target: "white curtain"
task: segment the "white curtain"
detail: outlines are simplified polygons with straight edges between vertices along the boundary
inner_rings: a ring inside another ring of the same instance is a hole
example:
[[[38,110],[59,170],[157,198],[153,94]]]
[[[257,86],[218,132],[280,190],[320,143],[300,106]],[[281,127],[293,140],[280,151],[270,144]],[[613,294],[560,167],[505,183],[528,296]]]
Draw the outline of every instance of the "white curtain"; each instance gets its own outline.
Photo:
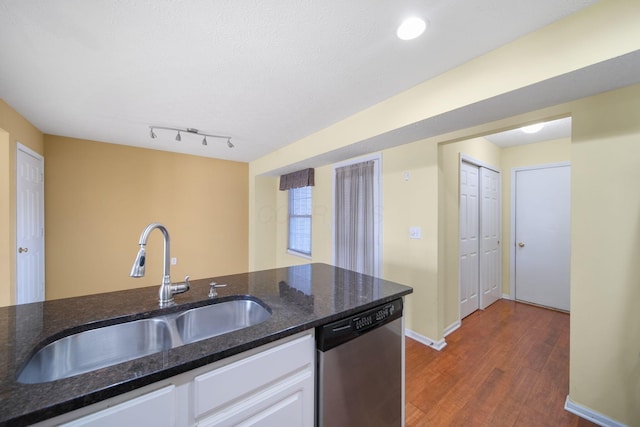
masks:
[[[335,169],[336,176],[335,183],[336,206],[335,229],[335,260],[337,266],[358,272],[371,275],[375,275],[375,229],[374,170],[375,162],[372,160]]]

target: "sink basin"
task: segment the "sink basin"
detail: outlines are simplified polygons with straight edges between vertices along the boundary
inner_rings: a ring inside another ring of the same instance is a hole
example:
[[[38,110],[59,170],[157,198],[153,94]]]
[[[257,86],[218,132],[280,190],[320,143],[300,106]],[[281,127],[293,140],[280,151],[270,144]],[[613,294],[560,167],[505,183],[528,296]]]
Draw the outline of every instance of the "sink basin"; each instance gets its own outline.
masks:
[[[177,330],[182,340],[185,344],[194,342],[264,322],[272,315],[265,307],[252,300],[234,300],[222,303],[191,309],[177,316],[176,321]]]
[[[168,325],[161,319],[155,319],[140,320],[118,324],[82,332],[62,338],[47,345],[37,352],[30,360],[18,377],[18,381],[24,383],[40,383],[69,377],[165,350],[171,348],[171,335]]]
[[[43,347],[31,357],[17,378],[18,382],[30,384],[52,381],[77,375],[163,351],[251,326],[266,321],[271,315],[270,310],[263,305],[251,299],[238,299],[208,305],[171,314],[101,327],[67,336],[57,340]]]

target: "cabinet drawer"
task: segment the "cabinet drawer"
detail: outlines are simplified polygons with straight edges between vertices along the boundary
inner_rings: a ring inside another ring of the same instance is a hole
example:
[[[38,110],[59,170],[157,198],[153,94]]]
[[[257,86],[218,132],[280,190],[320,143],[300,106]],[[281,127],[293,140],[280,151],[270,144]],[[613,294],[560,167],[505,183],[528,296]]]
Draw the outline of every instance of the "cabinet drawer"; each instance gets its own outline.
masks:
[[[247,400],[242,400],[215,413],[211,416],[198,422],[196,427],[231,427],[241,425],[247,427],[291,426],[302,427],[312,427],[314,420],[314,380],[312,370],[306,369],[256,394],[251,395]]]
[[[131,400],[80,418],[70,422],[61,425],[65,427],[77,427],[81,426],[102,427],[122,426],[133,425],[142,426],[146,425],[150,426],[169,427],[175,425],[175,387],[172,385],[135,398]]]
[[[314,356],[314,341],[311,335],[306,335],[299,338],[202,375],[195,378],[194,383],[194,401],[195,417],[197,418],[208,412],[221,407],[235,400],[267,386],[291,374],[308,367],[313,366]]]

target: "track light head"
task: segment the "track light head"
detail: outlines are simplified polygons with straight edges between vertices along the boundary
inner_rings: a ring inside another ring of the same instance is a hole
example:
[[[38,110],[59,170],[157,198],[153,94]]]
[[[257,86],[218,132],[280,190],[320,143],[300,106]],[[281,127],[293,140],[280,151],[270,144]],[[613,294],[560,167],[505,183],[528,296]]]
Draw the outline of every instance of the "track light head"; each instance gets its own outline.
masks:
[[[231,143],[231,138],[228,138],[227,140],[227,144],[228,148],[234,148],[234,144]]]
[[[157,137],[153,130],[153,128],[150,128],[150,136],[153,140],[154,139]]]
[[[205,146],[209,145],[208,144],[206,138],[206,136],[205,136],[202,141],[202,145]]]
[[[176,141],[180,142],[181,140],[180,130],[179,132],[178,130],[175,140],[176,138]]]

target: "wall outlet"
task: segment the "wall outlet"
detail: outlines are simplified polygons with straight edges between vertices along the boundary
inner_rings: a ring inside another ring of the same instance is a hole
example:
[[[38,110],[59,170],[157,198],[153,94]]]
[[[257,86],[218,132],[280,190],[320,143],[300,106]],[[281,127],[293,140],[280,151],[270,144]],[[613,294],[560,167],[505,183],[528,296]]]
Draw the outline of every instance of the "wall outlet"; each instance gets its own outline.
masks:
[[[172,257],[171,260],[171,265],[176,265],[177,263],[177,257]]]
[[[409,237],[412,239],[421,239],[421,227],[410,227],[409,233]]]

